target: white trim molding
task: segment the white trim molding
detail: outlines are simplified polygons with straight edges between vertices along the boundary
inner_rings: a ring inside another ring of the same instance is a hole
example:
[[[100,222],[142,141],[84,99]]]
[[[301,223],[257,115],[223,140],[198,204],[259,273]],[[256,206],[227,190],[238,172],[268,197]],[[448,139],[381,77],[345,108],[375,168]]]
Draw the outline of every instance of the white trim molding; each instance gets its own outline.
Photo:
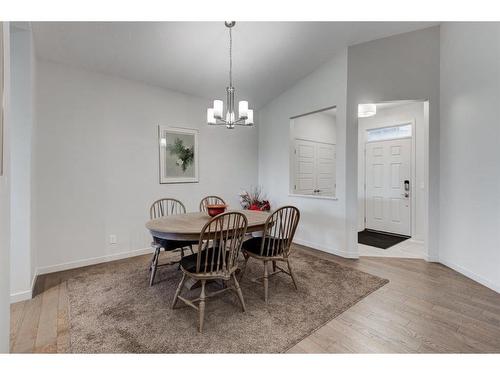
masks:
[[[37,276],[40,275],[72,269],[92,265],[109,262],[113,261],[152,253],[152,248],[144,248],[140,249],[112,254],[99,257],[89,258],[81,260],[64,263],[50,266],[46,266],[38,268],[36,270],[31,283],[31,289],[10,294],[10,304],[31,299],[33,297],[33,293]]]
[[[488,288],[493,290],[498,293],[500,293],[500,286],[489,280],[465,268],[447,260],[441,258],[436,262],[438,262],[446,266],[467,277]]]
[[[294,238],[293,242],[297,244],[312,248],[316,250],[318,250],[335,255],[345,258],[354,259],[358,259],[360,255],[356,254],[348,253],[349,252],[339,250],[317,243],[297,238]]]
[[[38,268],[38,275],[67,270],[81,267],[103,263],[147,254],[152,253],[152,248],[144,248],[102,256],[64,263],[59,264],[50,266],[46,266]]]
[[[10,304],[14,303],[32,299],[33,295],[34,288],[38,274],[39,273],[36,269],[32,279],[30,289],[23,291],[12,293],[10,295]]]

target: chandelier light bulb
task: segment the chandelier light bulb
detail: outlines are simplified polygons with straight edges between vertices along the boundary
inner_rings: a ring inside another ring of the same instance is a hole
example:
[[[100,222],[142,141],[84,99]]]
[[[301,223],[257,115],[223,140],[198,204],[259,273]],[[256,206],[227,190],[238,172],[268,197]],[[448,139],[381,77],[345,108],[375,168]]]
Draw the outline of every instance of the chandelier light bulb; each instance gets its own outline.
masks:
[[[223,101],[221,100],[215,100],[213,101],[213,105],[214,117],[217,119],[221,119],[223,116]]]
[[[245,125],[253,125],[253,110],[249,109],[247,113],[247,118],[245,122]]]
[[[212,125],[215,124],[216,124],[216,120],[214,116],[214,109],[212,108],[208,108],[207,111],[207,123]]]
[[[240,101],[239,104],[239,118],[242,119],[246,119],[248,116],[248,102],[246,101]]]

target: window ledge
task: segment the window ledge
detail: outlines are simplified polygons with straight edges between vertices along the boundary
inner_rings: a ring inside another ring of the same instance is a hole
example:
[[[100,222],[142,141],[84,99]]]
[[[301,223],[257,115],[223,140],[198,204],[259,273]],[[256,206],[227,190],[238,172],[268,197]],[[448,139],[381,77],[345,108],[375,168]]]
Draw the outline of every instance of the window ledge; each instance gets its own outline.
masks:
[[[308,198],[315,199],[332,200],[337,201],[338,199],[337,197],[329,196],[312,195],[300,194],[289,193],[288,196],[291,197]]]

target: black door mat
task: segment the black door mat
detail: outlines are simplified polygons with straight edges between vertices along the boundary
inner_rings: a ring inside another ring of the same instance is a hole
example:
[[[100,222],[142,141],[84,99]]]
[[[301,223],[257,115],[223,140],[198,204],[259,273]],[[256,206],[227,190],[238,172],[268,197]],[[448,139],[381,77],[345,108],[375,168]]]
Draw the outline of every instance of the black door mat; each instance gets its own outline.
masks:
[[[410,238],[409,236],[405,236],[379,232],[366,229],[358,233],[358,243],[367,245],[383,249],[386,249],[406,240]]]

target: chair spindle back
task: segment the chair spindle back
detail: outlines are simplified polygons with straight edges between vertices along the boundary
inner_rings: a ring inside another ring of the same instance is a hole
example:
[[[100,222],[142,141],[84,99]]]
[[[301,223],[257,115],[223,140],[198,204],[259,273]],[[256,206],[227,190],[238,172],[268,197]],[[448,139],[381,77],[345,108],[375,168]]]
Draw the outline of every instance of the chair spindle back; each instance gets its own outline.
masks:
[[[289,256],[290,248],[300,217],[300,211],[295,206],[284,206],[274,211],[268,218],[265,225],[260,255],[268,257],[285,256]]]
[[[150,210],[150,218],[153,219],[159,218],[165,216],[175,215],[180,214],[186,214],[186,209],[183,203],[177,199],[171,198],[163,198],[156,201],[151,205]]]
[[[211,195],[213,196],[207,196],[203,198],[200,202],[199,207],[200,212],[208,212],[207,205],[214,204],[226,204],[226,203],[221,197],[215,196]]]
[[[248,221],[244,214],[237,212],[225,212],[211,219],[203,228],[200,235],[199,246],[200,251],[198,251],[196,267],[196,273],[201,273],[214,275],[217,274],[227,277],[237,268],[237,263],[238,257],[247,229]],[[214,249],[208,252],[209,247]]]

